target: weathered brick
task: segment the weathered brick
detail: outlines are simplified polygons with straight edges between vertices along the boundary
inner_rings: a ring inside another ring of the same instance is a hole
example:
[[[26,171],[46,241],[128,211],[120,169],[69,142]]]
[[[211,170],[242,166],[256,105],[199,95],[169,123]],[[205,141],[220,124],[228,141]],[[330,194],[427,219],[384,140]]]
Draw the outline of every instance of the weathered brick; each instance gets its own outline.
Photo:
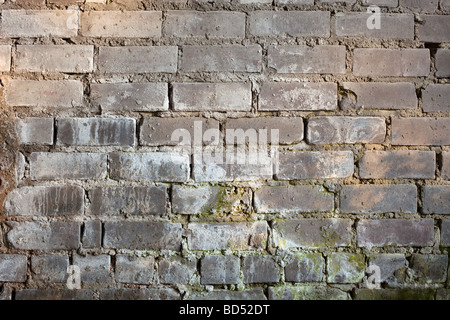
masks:
[[[334,83],[285,83],[278,82],[274,83],[264,83],[261,87],[258,104],[258,109],[262,111],[301,110],[309,111],[322,110],[333,110],[337,108],[337,85]]]
[[[441,8],[446,10],[450,9],[450,0],[441,0],[440,7],[441,5]]]
[[[196,139],[203,138],[207,130],[214,130],[219,131],[219,121],[212,119],[207,119],[198,117],[192,118],[169,118],[145,117],[140,128],[140,144],[146,146],[177,145],[194,145]]]
[[[117,281],[122,283],[143,284],[149,284],[152,280],[153,276],[154,262],[154,258],[150,256],[151,257],[139,257],[121,254],[116,256],[115,275]]]
[[[329,211],[333,210],[334,206],[334,195],[327,192],[324,188],[316,186],[266,186],[257,190],[254,194],[254,203],[257,213],[296,212],[306,212]]]
[[[137,181],[152,181],[175,182],[183,182],[187,181],[189,174],[189,156],[175,153],[155,152],[150,153],[113,153],[109,155],[110,163],[110,174],[113,179],[121,179]]]
[[[244,13],[240,12],[218,11],[213,11],[203,12],[187,10],[179,11],[168,11],[165,18],[164,31],[165,35],[179,37],[196,37],[217,38],[245,38],[245,23],[246,17]]]
[[[6,72],[10,71],[11,63],[11,46],[9,45],[0,45],[0,72]]]
[[[383,219],[381,220],[361,220],[357,222],[357,242],[359,247],[365,247],[400,246],[429,246],[433,244],[434,230],[434,223],[433,219],[413,219],[409,220],[405,219]]]
[[[324,276],[324,272],[325,260],[321,253],[307,253],[299,252],[294,255],[293,261],[286,265],[285,270],[285,277],[286,281],[299,282],[319,282],[323,281]]]
[[[392,151],[366,151],[359,162],[359,174],[362,179],[391,179],[400,178],[423,179],[431,178],[432,180],[435,176],[435,172],[436,156],[434,152],[430,151],[402,150],[396,150]]]
[[[0,301],[8,301],[12,300],[12,298],[13,288],[4,286],[2,287],[0,287]]]
[[[397,300],[395,301],[403,300],[407,300],[411,301],[416,300],[434,300],[435,294],[435,289],[420,289],[422,288],[414,289],[407,288],[391,289],[384,289],[378,290],[368,289],[362,288],[355,291],[355,300]]]
[[[353,175],[354,167],[353,153],[350,151],[291,151],[279,153],[279,168],[276,175],[277,179],[284,180],[311,179],[319,179],[342,178],[350,177]]]
[[[27,278],[27,256],[19,254],[0,254],[0,281],[5,282],[25,282]]]
[[[269,287],[269,300],[350,300],[348,293],[340,289],[327,286],[323,285],[317,286],[287,286]]]
[[[355,0],[320,0],[320,2],[325,3],[338,3],[353,4],[357,1]]]
[[[362,0],[362,4],[365,5],[374,5],[382,7],[397,7],[398,5],[398,1],[400,0]]]
[[[69,257],[65,255],[45,254],[47,255],[33,255],[31,258],[31,269],[33,276],[34,280],[52,283],[52,282],[61,283],[66,281],[67,277],[67,272],[69,265]]]
[[[352,233],[352,220],[346,219],[336,219],[307,219],[285,220],[280,220],[276,221],[273,227],[274,245],[280,248],[306,248],[311,249],[327,247],[345,247],[351,245]]]
[[[79,290],[61,289],[21,289],[16,292],[15,299],[18,300],[59,300],[93,300],[93,291],[83,289]]]
[[[100,300],[180,300],[181,298],[179,293],[175,289],[171,288],[146,288],[142,289],[126,288],[120,289],[104,289],[100,291]]]
[[[240,129],[250,133],[255,132],[262,135],[267,129],[267,143],[276,145],[277,144],[293,144],[302,141],[304,129],[303,120],[301,117],[257,117],[253,118],[228,119],[225,124],[225,130],[234,130],[235,132]]]
[[[422,105],[423,111],[428,112],[450,112],[450,85],[440,84],[432,84],[422,91]]]
[[[46,80],[42,81],[26,80],[9,80],[6,86],[5,96],[5,100],[8,105],[15,106],[45,107],[73,108],[82,106],[83,102],[83,86],[80,81],[72,80]]]
[[[385,141],[386,131],[386,126],[385,119],[380,117],[313,117],[308,120],[307,131],[307,139],[310,144],[325,144],[338,143],[342,144],[369,143],[382,143]]]
[[[396,285],[404,283],[406,277],[407,265],[407,261],[404,254],[377,254],[370,257],[369,266],[378,267],[380,272],[379,275],[380,277],[375,284],[381,284],[385,283],[389,285]]]
[[[450,186],[431,186],[429,185],[424,187],[423,200],[423,212],[429,214],[434,214],[432,213],[441,214],[450,214]]]
[[[266,247],[267,237],[267,222],[242,223],[190,223],[188,226],[188,242],[190,250],[224,250],[228,249],[239,250],[246,250],[263,249]]]
[[[79,25],[79,12],[75,10],[3,10],[1,19],[2,27],[0,34],[4,37],[43,37],[47,36],[60,37],[65,37],[67,38],[77,36]]]
[[[450,300],[450,289],[438,289],[436,293],[436,300]]]
[[[55,72],[78,73],[93,72],[93,65],[94,47],[90,45],[18,45],[15,60],[15,70],[21,72]]]
[[[313,48],[305,46],[287,45],[280,45],[276,46],[269,46],[268,51],[268,67],[275,69],[277,73],[292,73],[315,74],[345,74],[345,67],[346,51],[344,46],[326,45],[320,45]]]
[[[340,208],[343,213],[383,213],[392,212],[415,213],[417,212],[417,189],[415,185],[350,185],[346,186],[343,186],[340,192]]]
[[[442,162],[441,177],[445,180],[450,180],[450,152],[442,152]]]
[[[8,216],[59,216],[80,215],[84,213],[84,191],[81,187],[68,185],[64,186],[27,186],[16,189],[9,193],[4,204],[5,211]]]
[[[90,213],[94,215],[144,215],[151,214],[162,215],[165,213],[166,201],[166,186],[137,186],[135,187],[101,187],[93,189],[89,191],[89,197],[91,201]]]
[[[441,246],[443,246],[450,247],[450,220],[442,220],[441,229],[441,243],[440,241]]]
[[[264,293],[262,288],[252,288],[246,289],[240,291],[220,290],[220,289],[211,291],[193,292],[189,297],[188,295],[187,300],[242,300],[240,301],[247,300],[266,300]]]
[[[106,154],[90,153],[76,153],[72,154],[68,153],[51,153],[37,152],[31,154],[29,158],[30,164],[30,175],[32,180],[50,180],[55,179],[59,180],[64,179],[103,179],[106,175],[107,166],[106,162],[107,158]]]
[[[201,277],[201,284],[236,284],[239,280],[239,258],[235,256],[206,255],[201,261],[201,267],[200,271]]]
[[[410,266],[413,272],[413,278],[417,281],[421,283],[439,283],[446,282],[447,278],[448,262],[449,260],[447,255],[435,255],[429,254],[425,255],[419,254],[413,254],[411,259]]]
[[[195,259],[191,260],[185,258],[177,257],[171,257],[169,258],[160,260],[158,267],[159,277],[159,281],[164,284],[187,284],[192,279],[195,274],[197,270],[197,262]]]
[[[441,78],[450,77],[450,49],[437,49],[437,51],[435,57],[436,77]]]
[[[7,234],[7,240],[10,246],[15,249],[30,250],[67,250],[76,249],[79,247],[80,237],[80,222],[64,222],[58,221],[56,222],[7,222],[11,229]]]
[[[430,72],[430,53],[428,49],[390,49],[368,48],[356,49],[354,51],[353,74],[357,76],[369,76],[373,77],[377,76],[408,77],[413,77],[428,76]]]
[[[89,11],[81,13],[81,24],[80,35],[87,37],[103,37],[154,38],[161,37],[162,11]]]
[[[120,222],[104,222],[104,235],[103,244],[105,248],[119,248],[134,249],[157,250],[179,250],[181,247],[182,236],[183,234],[181,224],[175,223],[149,222],[139,221],[124,221]]]
[[[404,8],[413,9],[420,9],[429,11],[433,11],[437,9],[438,7],[438,0],[399,0],[399,6]]]
[[[312,37],[330,37],[330,13],[326,11],[255,11],[250,13],[248,20],[249,20],[249,33],[253,36],[271,36]]]
[[[102,84],[90,84],[91,94],[91,101],[92,105],[100,107],[102,111],[147,111],[151,112],[168,110],[169,106],[168,85],[167,83],[106,83]]]
[[[364,12],[358,13],[355,12],[351,13],[340,13],[336,14],[336,36],[365,37],[387,39],[414,39],[414,15],[410,14],[380,14],[381,28],[368,29],[367,25],[368,21],[373,14],[372,12]]]
[[[57,119],[57,144],[65,145],[84,146],[131,146],[135,145],[136,125],[135,119],[127,118],[116,118],[112,119],[104,118],[67,118],[65,119]]]
[[[250,111],[252,102],[251,83],[173,83],[173,95],[174,111]]]
[[[178,48],[175,46],[128,46],[124,47],[99,47],[98,68],[100,72],[109,73],[150,73],[154,72],[175,73],[177,70]]]
[[[53,118],[43,118],[29,117],[24,119],[18,119],[16,124],[16,128],[19,138],[21,144],[35,144],[52,145],[54,132],[53,125],[54,123]]]
[[[81,256],[76,253],[73,257],[73,265],[80,268],[81,281],[84,283],[96,283],[109,282],[111,279],[110,268],[111,260],[109,255],[103,255],[93,256],[89,255],[85,256]]]
[[[410,146],[415,145],[450,145],[450,118],[392,118],[392,145],[408,145]]]
[[[333,253],[327,257],[327,283],[356,283],[360,282],[363,278],[365,274],[366,265],[365,264],[365,256],[361,254],[347,253]]]
[[[396,83],[388,83],[380,82],[374,83],[370,82],[364,83],[355,83],[345,82],[343,85],[344,89],[350,91],[350,93],[341,104],[342,109],[360,108],[369,109],[385,109],[389,110],[404,109],[413,109],[417,108],[418,102],[415,86],[413,83],[400,82]]]
[[[450,16],[446,15],[424,15],[419,17],[423,20],[419,25],[419,40],[425,42],[439,43],[440,42],[450,42]]]
[[[183,54],[181,59],[180,68],[180,72],[260,72],[262,67],[262,48],[258,45],[250,45],[246,46],[236,45],[219,45],[205,46],[191,45],[191,46],[182,46]]]
[[[278,265],[275,261],[272,256],[247,256],[243,258],[243,265],[244,283],[275,283],[280,280],[280,276],[278,268]]]
[[[95,248],[99,248],[101,247],[102,237],[102,224],[100,220],[91,220],[93,221],[88,221],[84,222],[84,225],[82,231],[82,242],[83,248],[88,248],[86,249]]]

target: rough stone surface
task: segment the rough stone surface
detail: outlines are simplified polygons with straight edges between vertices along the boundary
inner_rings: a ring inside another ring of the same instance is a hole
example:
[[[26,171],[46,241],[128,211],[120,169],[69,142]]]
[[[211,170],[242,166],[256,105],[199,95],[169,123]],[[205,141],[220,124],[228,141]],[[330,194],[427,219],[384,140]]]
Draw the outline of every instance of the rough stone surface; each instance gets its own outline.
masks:
[[[0,254],[0,281],[5,282],[25,282],[27,277],[26,273],[27,269],[27,259],[26,255],[14,254]]]
[[[294,257],[292,262],[285,266],[285,277],[286,281],[299,282],[320,282],[324,280],[325,259],[323,257],[320,253],[297,253]]]
[[[125,255],[116,255],[116,265],[115,274],[116,280],[122,283],[143,284],[148,284],[152,282],[154,265],[154,257],[137,257]]]
[[[200,270],[201,276],[201,284],[234,284],[238,282],[239,278],[239,258],[234,256],[229,256],[209,255],[204,257],[201,261],[201,266]]]

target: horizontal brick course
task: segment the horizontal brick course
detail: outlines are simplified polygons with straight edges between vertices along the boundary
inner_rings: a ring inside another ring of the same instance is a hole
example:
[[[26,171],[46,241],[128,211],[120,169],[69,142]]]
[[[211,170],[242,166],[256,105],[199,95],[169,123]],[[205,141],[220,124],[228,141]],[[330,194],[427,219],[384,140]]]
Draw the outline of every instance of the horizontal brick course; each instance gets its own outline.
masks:
[[[450,186],[425,186],[423,193],[423,212],[427,214],[450,214]]]
[[[446,42],[450,42],[450,17],[445,15],[421,15],[422,22],[418,26],[419,40],[425,42],[435,43]]]
[[[392,145],[405,145],[409,146],[424,145],[450,145],[450,118],[446,117],[447,118],[392,118]],[[425,93],[425,95],[425,101],[427,98]],[[437,103],[436,99],[434,103]]]
[[[19,119],[16,124],[16,126],[19,138],[21,144],[36,144],[51,145],[53,144],[54,130],[54,122],[53,118],[45,118],[29,117],[24,119]]]
[[[430,85],[422,91],[422,107],[424,112],[441,112],[445,113],[450,112],[450,85],[440,84],[433,84],[435,85]]]

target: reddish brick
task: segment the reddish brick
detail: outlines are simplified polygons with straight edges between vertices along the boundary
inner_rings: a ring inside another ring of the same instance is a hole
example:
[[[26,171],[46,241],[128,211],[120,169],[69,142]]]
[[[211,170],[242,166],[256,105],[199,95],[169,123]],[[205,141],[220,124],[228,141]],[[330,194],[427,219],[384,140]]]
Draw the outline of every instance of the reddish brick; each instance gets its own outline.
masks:
[[[450,118],[392,118],[392,145],[407,145],[411,146],[422,145],[450,145]]]
[[[9,45],[0,45],[0,72],[6,72],[10,71],[11,61],[11,46]]]

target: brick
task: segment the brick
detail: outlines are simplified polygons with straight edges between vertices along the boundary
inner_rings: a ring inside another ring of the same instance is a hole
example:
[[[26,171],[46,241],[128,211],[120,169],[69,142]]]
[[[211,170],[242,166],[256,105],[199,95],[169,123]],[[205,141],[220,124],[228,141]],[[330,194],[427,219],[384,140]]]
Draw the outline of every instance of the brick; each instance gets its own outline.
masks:
[[[413,77],[428,76],[430,72],[430,53],[428,49],[390,49],[367,48],[363,49],[354,49],[353,74],[357,76],[369,76],[374,77],[378,76],[393,77]]]
[[[244,283],[274,283],[279,282],[280,276],[277,263],[275,261],[272,256],[247,256],[243,258],[243,265]]]
[[[154,262],[154,257],[139,257],[119,254],[121,255],[116,255],[115,276],[117,281],[122,283],[143,284],[149,284],[152,280],[153,276]]]
[[[446,10],[450,9],[450,0],[442,0],[440,4],[441,8]]]
[[[154,72],[171,73],[175,73],[177,70],[178,48],[175,46],[128,46],[124,47],[99,47],[98,68],[101,73],[150,73]]]
[[[127,118],[116,118],[112,119],[104,118],[66,118],[64,119],[57,119],[57,125],[58,129],[57,134],[57,144],[63,145],[84,146],[135,146],[136,124],[135,119]]]
[[[363,12],[361,13],[338,13],[336,16],[336,35],[339,37],[362,37],[386,39],[414,39],[414,15],[410,14],[380,14],[381,28],[370,29],[367,27],[368,21],[373,14],[372,12]]]
[[[441,243],[440,241],[441,246],[443,246],[450,247],[450,220],[442,220],[441,229]]]
[[[80,236],[80,222],[8,222],[11,228],[11,229],[7,234],[7,241],[12,248],[22,250],[70,250],[79,248]]]
[[[285,277],[286,281],[299,282],[319,282],[323,281],[324,276],[324,272],[325,260],[320,253],[306,253],[300,252],[294,254],[293,261],[286,265],[285,270]]]
[[[104,255],[92,256],[90,255],[86,256],[81,256],[76,253],[73,257],[73,265],[80,267],[81,281],[84,283],[96,283],[109,282],[111,279],[110,270],[111,264],[109,255]]]
[[[279,153],[279,168],[276,175],[277,179],[282,180],[318,179],[330,179],[352,177],[354,169],[353,153],[350,151],[291,151]]]
[[[418,102],[415,86],[413,83],[400,82],[396,83],[388,83],[380,82],[374,83],[370,82],[364,83],[355,83],[345,82],[343,85],[344,89],[349,90],[351,95],[346,97],[347,99],[340,105],[344,109],[360,108],[369,109],[384,109],[388,110],[407,109],[413,109],[417,108]]]
[[[135,187],[101,187],[93,189],[89,191],[89,197],[91,201],[90,213],[94,215],[154,215],[162,215],[165,213],[166,205],[166,186],[137,186]]]
[[[280,4],[287,4],[304,5],[312,5],[314,4],[314,0],[277,0],[277,3]],[[266,1],[267,3],[271,3],[271,1]],[[265,1],[263,0],[260,2]]]
[[[54,123],[53,118],[45,118],[29,117],[22,119],[18,119],[16,125],[16,130],[18,134],[19,138],[21,144],[27,144],[25,145],[33,144],[52,145],[53,141],[54,129],[53,130]]]
[[[77,36],[79,25],[79,12],[75,10],[5,10],[2,13],[2,29],[0,33],[4,37],[44,37],[48,36],[68,38]]]
[[[291,286],[287,285],[285,286],[269,287],[269,300],[350,300],[348,293],[340,289],[327,286],[323,285],[317,286]]]
[[[423,212],[427,214],[434,214],[432,213],[441,214],[450,214],[450,186],[431,186],[427,185],[429,186],[424,186],[423,201]]]
[[[361,220],[357,222],[357,242],[359,247],[365,247],[369,248],[373,247],[394,246],[415,246],[419,247],[424,246],[430,246],[433,244],[434,230],[434,223],[433,219],[413,219],[409,220],[405,219],[384,219],[380,220]]]
[[[91,105],[100,107],[102,111],[110,111],[114,112],[119,111],[146,111],[150,112],[163,111],[167,111],[169,108],[168,83],[106,83],[102,84],[90,84],[91,94]]]
[[[19,254],[0,254],[0,281],[5,282],[25,282],[27,278],[27,256]]]
[[[157,250],[180,250],[182,238],[182,229],[181,224],[175,223],[149,222],[139,221],[124,221],[120,222],[104,222],[104,235],[103,244],[105,248],[119,248],[134,249]]]
[[[228,119],[225,124],[225,130],[237,130],[241,129],[246,132],[249,130],[253,131],[254,130],[259,134],[263,134],[266,129],[268,136],[267,142],[270,144],[276,145],[277,143],[285,145],[286,144],[292,144],[297,143],[303,140],[303,134],[304,130],[303,119],[300,117],[257,117],[253,118]],[[276,138],[276,134],[278,134],[278,138]]]
[[[147,288],[141,289],[125,288],[120,289],[102,289],[100,292],[100,300],[180,300],[181,298],[179,293],[175,289],[171,288]]]
[[[340,208],[343,213],[361,213],[365,214],[372,213],[381,213],[394,212],[413,213],[417,213],[417,189],[415,185],[350,185],[346,186],[343,186],[340,193]]]
[[[362,5],[374,5],[382,7],[397,7],[398,5],[398,1],[400,0],[362,0]]]
[[[87,37],[117,37],[140,38],[159,38],[161,35],[162,13],[161,11],[90,11],[81,13],[81,24],[80,35]]]
[[[432,11],[437,10],[438,6],[438,0],[399,0],[399,6],[404,8],[413,9],[419,9],[423,10]]]
[[[228,249],[239,250],[248,250],[263,249],[266,247],[267,237],[267,229],[268,227],[266,222],[254,222],[252,223],[189,223],[188,228],[188,245],[191,250],[224,250]]]
[[[211,291],[193,292],[186,300],[242,300],[240,301],[247,300],[267,300],[265,296],[262,288],[250,288],[239,291],[221,290],[219,289]]]
[[[0,45],[0,72],[8,72],[10,71],[11,63],[11,46],[9,45]]]
[[[172,257],[160,260],[158,267],[159,277],[159,281],[164,284],[188,284],[195,274],[197,270],[197,261],[184,258],[176,257]]]
[[[325,110],[332,110],[337,109],[337,85],[334,83],[279,83],[263,83],[259,96],[258,109],[262,111],[302,110],[306,111]]]
[[[277,220],[273,227],[274,245],[280,248],[301,248],[314,249],[326,247],[345,247],[350,246],[352,237],[352,221],[348,219],[336,219],[306,219],[284,220]]]
[[[172,185],[172,212],[178,214],[214,214],[218,215],[227,214],[234,212],[248,213],[252,205],[252,195],[248,189],[238,188],[228,188],[220,186],[184,186]]]
[[[448,49],[437,49],[435,56],[436,77],[441,78],[450,77],[450,50]]]
[[[8,301],[12,300],[12,294],[13,290],[12,288],[3,286],[0,290],[0,301]]]
[[[392,145],[407,145],[411,146],[416,145],[450,145],[450,118],[392,118]]]
[[[441,177],[445,180],[450,180],[450,152],[442,152],[442,162]]]
[[[308,118],[307,133],[307,139],[310,144],[328,144],[337,143],[344,144],[367,143],[382,143],[385,141],[386,131],[386,126],[385,119],[380,117],[314,117],[309,119]]]
[[[411,289],[407,288],[373,290],[365,288],[356,290],[355,295],[355,300],[412,300],[434,300],[435,294],[435,289],[426,289],[416,288]]]
[[[435,175],[435,169],[436,157],[434,152],[428,151],[404,150],[396,150],[392,151],[366,151],[359,162],[359,174],[362,179],[394,179],[399,178],[422,179],[434,179]]]
[[[422,91],[422,107],[424,112],[441,112],[446,113],[450,112],[450,85],[438,84],[432,84]]]
[[[314,74],[345,74],[345,67],[346,51],[344,46],[321,45],[311,48],[306,46],[288,45],[280,45],[276,46],[268,46],[268,67],[274,69],[278,73],[291,73]]]
[[[338,3],[353,4],[357,1],[355,0],[320,0],[321,3]]]
[[[93,300],[93,291],[84,289],[80,290],[60,289],[21,289],[16,292],[15,299],[18,300],[80,300]]]
[[[439,283],[446,282],[447,278],[448,260],[449,260],[447,255],[433,255],[429,254],[425,255],[417,254],[413,254],[411,259],[410,266],[413,272],[413,278],[417,281],[421,283]]]
[[[169,10],[166,14],[164,29],[164,34],[168,36],[181,37],[205,37],[209,39],[212,38],[245,38],[245,23],[246,17],[244,13],[238,12],[216,11],[201,12],[188,10],[178,11],[173,11]]]
[[[109,155],[110,163],[110,176],[115,179],[121,179],[133,181],[151,181],[174,182],[186,182],[189,176],[189,156],[175,153],[155,152],[150,153],[113,153]]]
[[[84,191],[81,187],[66,185],[64,186],[27,186],[16,189],[9,193],[6,199],[4,206],[5,211],[8,216],[63,216],[82,215],[84,212]]]
[[[46,255],[33,255],[31,258],[31,269],[34,280],[52,283],[54,282],[59,283],[65,282],[67,278],[67,272],[69,265],[69,257],[66,255],[44,254]]]
[[[173,83],[173,95],[174,111],[251,111],[252,102],[251,83]]]
[[[436,293],[436,300],[450,300],[450,289],[438,289]]]
[[[261,213],[297,212],[306,212],[329,211],[333,210],[334,206],[334,195],[327,192],[324,188],[316,186],[266,186],[257,190],[254,194],[254,203],[256,212]]]
[[[27,80],[9,80],[6,86],[5,96],[5,100],[8,105],[15,106],[40,107],[47,107],[72,108],[78,107],[83,105],[83,86],[80,81],[72,80],[45,80],[41,81]]]
[[[94,248],[100,248],[102,244],[102,225],[101,221],[97,220],[91,220],[93,221],[88,221],[84,222],[84,226],[82,230],[82,242],[83,248],[89,249]]]
[[[386,283],[387,285],[394,286],[399,284],[403,284],[405,281],[408,263],[406,259],[404,254],[391,254],[377,254],[370,257],[369,263],[369,267],[378,267],[380,272],[379,274],[380,278],[378,280],[380,285]]]
[[[30,175],[32,180],[50,180],[54,179],[58,180],[65,179],[101,179],[106,176],[107,158],[105,154],[91,153],[78,153],[74,154],[66,153],[51,153],[37,152],[31,154],[29,158],[30,166]]]
[[[201,261],[201,267],[200,271],[201,277],[201,284],[234,284],[238,283],[239,279],[239,258],[235,256],[206,255]]]
[[[90,45],[18,45],[15,60],[15,70],[19,72],[54,72],[77,73],[85,73],[93,71],[93,65],[94,47]]]
[[[271,36],[312,37],[330,37],[330,13],[325,11],[255,11],[250,13],[248,20],[249,20],[249,33],[253,36]]]
[[[212,45],[208,46],[204,45],[200,46],[196,45],[182,46],[183,54],[181,59],[180,68],[181,72],[260,72],[262,67],[262,48],[258,45],[249,45],[245,46],[237,45]]]
[[[365,264],[365,256],[361,254],[345,253],[340,252],[338,253],[331,253],[327,258],[327,283],[356,283],[360,282],[363,278],[365,274],[366,265]]]
[[[140,128],[140,144],[147,146],[158,146],[167,145],[171,146],[180,145],[194,145],[196,138],[201,140],[204,136],[206,131],[213,130],[219,131],[219,122],[213,119],[207,119],[198,117],[190,118],[183,117],[181,118],[171,118],[145,117]]]

